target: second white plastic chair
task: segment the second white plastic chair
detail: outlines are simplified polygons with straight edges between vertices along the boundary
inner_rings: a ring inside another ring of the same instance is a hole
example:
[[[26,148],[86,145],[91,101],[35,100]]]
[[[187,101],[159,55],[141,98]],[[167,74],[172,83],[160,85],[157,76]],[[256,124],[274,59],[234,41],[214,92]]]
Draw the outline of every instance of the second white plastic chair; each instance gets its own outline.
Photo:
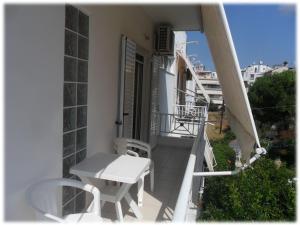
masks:
[[[146,153],[147,157],[147,158],[151,159],[151,146],[147,143],[135,139],[123,138],[116,138],[114,141],[114,150],[119,154],[126,154],[138,157],[140,157],[138,150],[141,154]],[[143,202],[144,182],[144,177],[149,174],[150,174],[150,189],[153,193],[154,189],[154,164],[152,160],[150,166],[141,177],[138,183],[138,206],[142,206]]]

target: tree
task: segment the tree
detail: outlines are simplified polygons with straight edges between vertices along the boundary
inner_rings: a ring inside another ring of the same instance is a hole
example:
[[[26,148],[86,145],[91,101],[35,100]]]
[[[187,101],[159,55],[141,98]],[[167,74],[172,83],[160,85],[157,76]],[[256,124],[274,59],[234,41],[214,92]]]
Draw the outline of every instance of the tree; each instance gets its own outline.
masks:
[[[254,118],[260,122],[260,124],[267,124],[271,125],[280,123],[286,128],[294,120],[295,116],[295,71],[286,71],[281,73],[275,74],[271,76],[265,76],[258,79],[255,82],[250,88],[248,93],[248,97],[251,105]]]
[[[254,164],[254,169],[247,169],[236,176],[224,177],[210,177],[206,179],[206,184],[204,194],[204,208],[200,219],[204,220],[227,221],[294,221],[295,219],[296,191],[295,184],[291,181],[295,174],[292,170],[287,169],[284,164],[278,168],[271,159],[261,158]]]

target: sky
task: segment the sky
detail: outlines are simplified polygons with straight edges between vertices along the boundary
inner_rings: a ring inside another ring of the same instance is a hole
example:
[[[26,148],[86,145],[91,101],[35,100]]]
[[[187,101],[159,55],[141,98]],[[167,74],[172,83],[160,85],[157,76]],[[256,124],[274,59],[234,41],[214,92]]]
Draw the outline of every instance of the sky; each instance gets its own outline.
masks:
[[[227,18],[233,39],[238,58],[241,68],[251,65],[253,62],[257,63],[261,60],[266,64],[271,66],[277,64],[281,64],[287,60],[290,66],[295,66],[296,38],[296,9],[294,5],[276,5],[272,4],[266,5],[253,4],[251,5],[225,4],[224,6]],[[200,60],[201,63],[205,65],[206,69],[215,71],[214,67],[204,34],[195,31],[193,32],[187,32],[188,41],[199,41],[199,44],[187,44],[187,54],[192,55],[197,54],[197,59],[190,59],[193,60]]]

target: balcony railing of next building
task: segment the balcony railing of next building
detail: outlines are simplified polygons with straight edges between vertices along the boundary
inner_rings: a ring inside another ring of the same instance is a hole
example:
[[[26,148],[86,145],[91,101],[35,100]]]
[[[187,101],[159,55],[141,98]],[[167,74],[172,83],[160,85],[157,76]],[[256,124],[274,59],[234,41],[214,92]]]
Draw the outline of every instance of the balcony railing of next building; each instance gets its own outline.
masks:
[[[185,137],[196,137],[199,129],[201,125],[201,118],[207,114],[207,106],[196,106],[192,104],[188,104],[184,105],[175,105],[175,113],[159,113],[160,125],[160,136]]]
[[[209,90],[222,91],[221,87],[208,87],[204,86],[205,91],[206,90]]]

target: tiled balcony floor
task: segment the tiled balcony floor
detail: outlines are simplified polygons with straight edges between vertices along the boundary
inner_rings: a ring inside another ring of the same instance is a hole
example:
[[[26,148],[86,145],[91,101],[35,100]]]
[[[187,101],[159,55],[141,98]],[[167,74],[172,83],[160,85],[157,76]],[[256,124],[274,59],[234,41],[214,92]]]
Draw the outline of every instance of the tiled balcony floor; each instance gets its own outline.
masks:
[[[150,178],[148,174],[145,178],[145,185],[143,205],[140,209],[143,215],[142,221],[156,222],[163,221],[170,221],[172,218],[183,177],[191,149],[169,147],[163,146],[159,146],[152,152],[153,156],[152,157],[154,161],[155,171],[155,184],[153,194],[150,190]],[[117,220],[114,204],[110,203],[106,203],[102,209],[102,215],[104,218],[108,218],[114,221]],[[122,208],[125,222],[138,221],[127,204],[125,200],[121,200]],[[137,186],[136,184],[131,187],[130,191],[133,198],[137,203]]]

